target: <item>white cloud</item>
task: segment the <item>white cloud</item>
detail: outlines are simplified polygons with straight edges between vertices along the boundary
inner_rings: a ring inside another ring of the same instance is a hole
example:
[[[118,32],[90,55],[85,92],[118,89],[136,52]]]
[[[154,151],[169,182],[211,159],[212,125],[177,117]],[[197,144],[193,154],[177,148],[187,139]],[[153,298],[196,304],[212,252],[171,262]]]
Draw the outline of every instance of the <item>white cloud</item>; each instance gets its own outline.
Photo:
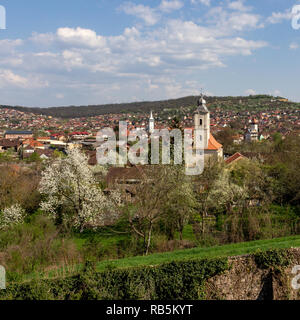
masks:
[[[274,96],[281,96],[282,94],[280,90],[274,90],[272,94]]]
[[[199,79],[202,71],[211,68],[225,68],[229,57],[247,56],[268,45],[266,42],[248,39],[244,35],[245,31],[262,28],[262,17],[246,10],[236,4],[230,9],[227,1],[223,7],[210,8],[207,16],[203,15],[202,23],[183,19],[160,19],[164,13],[180,9],[182,1],[162,0],[156,8],[126,2],[121,8],[124,12],[142,19],[150,28],[146,28],[141,24],[125,28],[122,33],[112,36],[105,36],[94,30],[78,27],[74,28],[66,27],[59,28],[52,33],[39,34],[35,32],[28,40],[21,40],[13,45],[9,51],[1,55],[0,69],[5,71],[0,78],[0,86],[17,87],[21,89],[50,87],[47,91],[56,104],[58,99],[72,103],[83,101],[87,104],[105,102],[129,101],[135,96],[136,100],[160,98],[169,98],[198,93],[200,86],[196,80],[187,81],[187,79]],[[210,1],[196,1],[210,6]],[[22,51],[22,44],[27,49]]]
[[[120,7],[126,14],[135,16],[142,19],[148,26],[154,25],[159,21],[160,17],[156,11],[156,10],[148,6],[140,5],[142,4],[136,5],[130,2],[126,3]]]
[[[28,83],[28,80],[25,78],[18,75],[14,73],[10,70],[6,69],[0,69],[0,87],[3,87],[10,84],[14,86],[27,87]]]
[[[238,1],[233,1],[228,4],[228,7],[233,10],[241,11],[242,12],[251,11],[252,9],[251,7],[247,6],[244,5],[244,1],[242,0],[236,0]]]
[[[215,7],[210,9],[207,15],[209,22],[216,25],[216,26],[213,30],[218,33],[224,35],[230,35],[234,32],[239,32],[253,30],[265,27],[262,22],[262,18],[260,15],[252,13],[236,11],[229,12],[222,7]]]
[[[245,13],[240,13],[242,14],[234,14],[230,16],[228,20],[228,24],[231,25],[232,29],[240,31],[247,29],[251,29],[262,28],[263,26],[260,22],[260,17],[257,15]]]
[[[225,33],[214,26],[203,26],[191,21],[178,20],[168,20],[165,25],[150,31],[136,28],[138,27],[126,28],[121,35],[106,37],[98,34],[93,30],[78,28],[59,28],[54,34],[34,34],[36,46],[44,45],[44,39],[48,37],[52,40],[48,44],[46,50],[29,53],[22,56],[22,63],[18,66],[18,70],[30,73],[43,74],[54,88],[61,91],[62,86],[66,90],[73,90],[87,92],[91,89],[94,97],[99,88],[110,97],[114,87],[119,86],[124,91],[124,85],[126,81],[126,92],[142,92],[147,88],[154,92],[161,92],[160,96],[171,97],[172,92],[177,95],[194,92],[197,88],[192,89],[182,83],[182,79],[189,74],[195,74],[204,69],[225,67],[224,59],[229,56],[250,55],[256,50],[265,47],[267,43],[260,41],[254,41],[231,35],[233,31],[228,28]],[[26,78],[19,78],[19,83],[25,88],[29,83]],[[161,79],[169,79],[165,82],[159,82]]]
[[[57,40],[65,44],[75,47],[85,47],[94,48],[105,47],[106,43],[106,39],[103,37],[99,35],[97,35],[95,31],[89,29],[85,29],[78,27],[76,29],[70,28],[59,28],[57,31]]]
[[[63,95],[65,94],[59,93],[55,95],[57,99],[62,99],[66,96]]]
[[[24,42],[20,39],[14,40],[7,39],[3,39],[5,40],[0,40],[0,55],[2,54],[6,54],[14,52],[16,48],[22,45],[23,43]]]
[[[197,4],[198,3],[202,4],[206,6],[210,6],[211,2],[211,0],[191,0],[192,5],[193,4]]]
[[[161,5],[160,3],[159,9],[164,12],[170,12],[174,10],[178,10],[182,8],[184,5],[182,1],[176,0],[162,0]]]
[[[267,18],[267,22],[272,24],[276,24],[284,22],[283,21],[292,19],[293,15],[291,9],[288,9],[284,12],[273,12],[271,16]]]
[[[55,35],[51,33],[42,34],[36,33],[38,32],[33,32],[31,37],[30,38],[31,41],[36,44],[40,45],[49,46],[54,41]]]
[[[126,2],[125,4],[121,5],[119,9],[125,12],[126,14],[135,16],[143,20],[146,25],[152,26],[158,23],[161,18],[162,13],[169,13],[175,10],[181,9],[184,5],[183,1],[179,0],[162,0],[159,6],[154,8],[140,4],[135,4],[131,2]]]
[[[295,42],[292,42],[289,47],[291,50],[295,50],[299,48],[299,44]]]
[[[245,91],[245,94],[248,95],[256,95],[257,94],[255,90],[253,89],[249,89]]]
[[[44,82],[34,76],[29,77],[25,77],[17,74],[8,69],[0,69],[0,88],[4,88],[8,86],[17,87],[28,89],[36,88],[41,87],[45,87],[49,84],[46,82]]]

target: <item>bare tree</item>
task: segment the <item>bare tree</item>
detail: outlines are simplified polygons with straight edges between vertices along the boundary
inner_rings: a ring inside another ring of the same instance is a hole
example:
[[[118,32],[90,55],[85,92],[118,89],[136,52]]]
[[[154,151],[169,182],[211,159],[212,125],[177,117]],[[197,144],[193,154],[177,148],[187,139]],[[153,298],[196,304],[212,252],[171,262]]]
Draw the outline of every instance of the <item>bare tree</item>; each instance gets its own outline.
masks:
[[[166,194],[166,198],[163,209],[163,216],[166,226],[166,227],[169,232],[169,240],[174,239],[174,231],[178,231],[179,233],[180,240],[183,240],[183,231],[185,226],[191,218],[197,211],[199,204],[197,200],[195,191],[194,184],[190,176],[185,175],[185,171],[184,167],[180,166],[173,166],[169,171],[165,179],[168,183],[174,187]]]
[[[204,234],[205,232],[205,219],[208,215],[209,211],[209,197],[211,193],[215,187],[215,183],[223,169],[223,165],[217,162],[213,161],[209,161],[206,165],[202,175],[196,177],[195,182],[195,186],[197,193],[200,207],[201,223],[201,233]]]
[[[130,206],[126,206],[128,218],[132,231],[143,240],[144,248],[144,253],[148,255],[153,232],[153,229],[157,222],[161,219],[162,211],[166,201],[168,192],[171,192],[174,187],[172,184],[168,183],[166,179],[169,168],[166,166],[153,166],[152,168],[148,167],[143,173],[143,177],[140,183],[136,188],[136,194]]]

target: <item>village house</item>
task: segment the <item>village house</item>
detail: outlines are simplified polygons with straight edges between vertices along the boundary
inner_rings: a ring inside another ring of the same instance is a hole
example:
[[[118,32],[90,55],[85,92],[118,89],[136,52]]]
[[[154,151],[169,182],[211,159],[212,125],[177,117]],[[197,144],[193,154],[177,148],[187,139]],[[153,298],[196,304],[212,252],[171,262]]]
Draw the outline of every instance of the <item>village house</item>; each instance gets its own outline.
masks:
[[[234,154],[226,159],[225,160],[226,165],[231,165],[236,163],[240,161],[241,160],[249,159],[243,155],[242,154],[237,152],[237,153]]]
[[[18,151],[21,145],[21,141],[18,139],[0,139],[0,152],[2,152],[6,151],[10,149],[12,149],[16,152]]]
[[[33,133],[30,131],[6,131],[5,135],[5,139],[22,139],[33,138]]]

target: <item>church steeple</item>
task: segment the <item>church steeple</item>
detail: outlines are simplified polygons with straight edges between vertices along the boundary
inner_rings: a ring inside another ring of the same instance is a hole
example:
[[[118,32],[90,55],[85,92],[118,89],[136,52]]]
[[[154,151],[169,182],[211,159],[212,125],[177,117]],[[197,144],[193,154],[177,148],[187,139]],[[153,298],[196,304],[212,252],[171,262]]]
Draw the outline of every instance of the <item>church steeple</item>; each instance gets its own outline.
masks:
[[[203,94],[201,93],[200,97],[197,102],[197,108],[194,115],[194,126],[196,130],[203,130],[204,147],[207,148],[210,137],[210,113],[206,105],[206,101],[204,98]]]
[[[206,105],[206,100],[205,100],[203,95],[201,92],[201,95],[198,101],[197,102],[197,108],[196,112],[201,113],[207,113],[209,112]]]
[[[152,111],[151,112],[149,120],[149,132],[151,135],[154,131],[154,126],[155,122],[154,124],[154,119]]]

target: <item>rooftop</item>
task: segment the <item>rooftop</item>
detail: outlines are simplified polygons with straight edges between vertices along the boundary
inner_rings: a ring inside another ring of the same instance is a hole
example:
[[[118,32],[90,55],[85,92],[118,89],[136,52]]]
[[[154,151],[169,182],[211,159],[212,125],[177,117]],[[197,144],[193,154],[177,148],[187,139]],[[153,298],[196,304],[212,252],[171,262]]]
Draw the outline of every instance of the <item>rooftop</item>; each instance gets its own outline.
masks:
[[[21,134],[33,134],[32,131],[6,131],[5,135],[6,134],[16,134],[14,135]]]

